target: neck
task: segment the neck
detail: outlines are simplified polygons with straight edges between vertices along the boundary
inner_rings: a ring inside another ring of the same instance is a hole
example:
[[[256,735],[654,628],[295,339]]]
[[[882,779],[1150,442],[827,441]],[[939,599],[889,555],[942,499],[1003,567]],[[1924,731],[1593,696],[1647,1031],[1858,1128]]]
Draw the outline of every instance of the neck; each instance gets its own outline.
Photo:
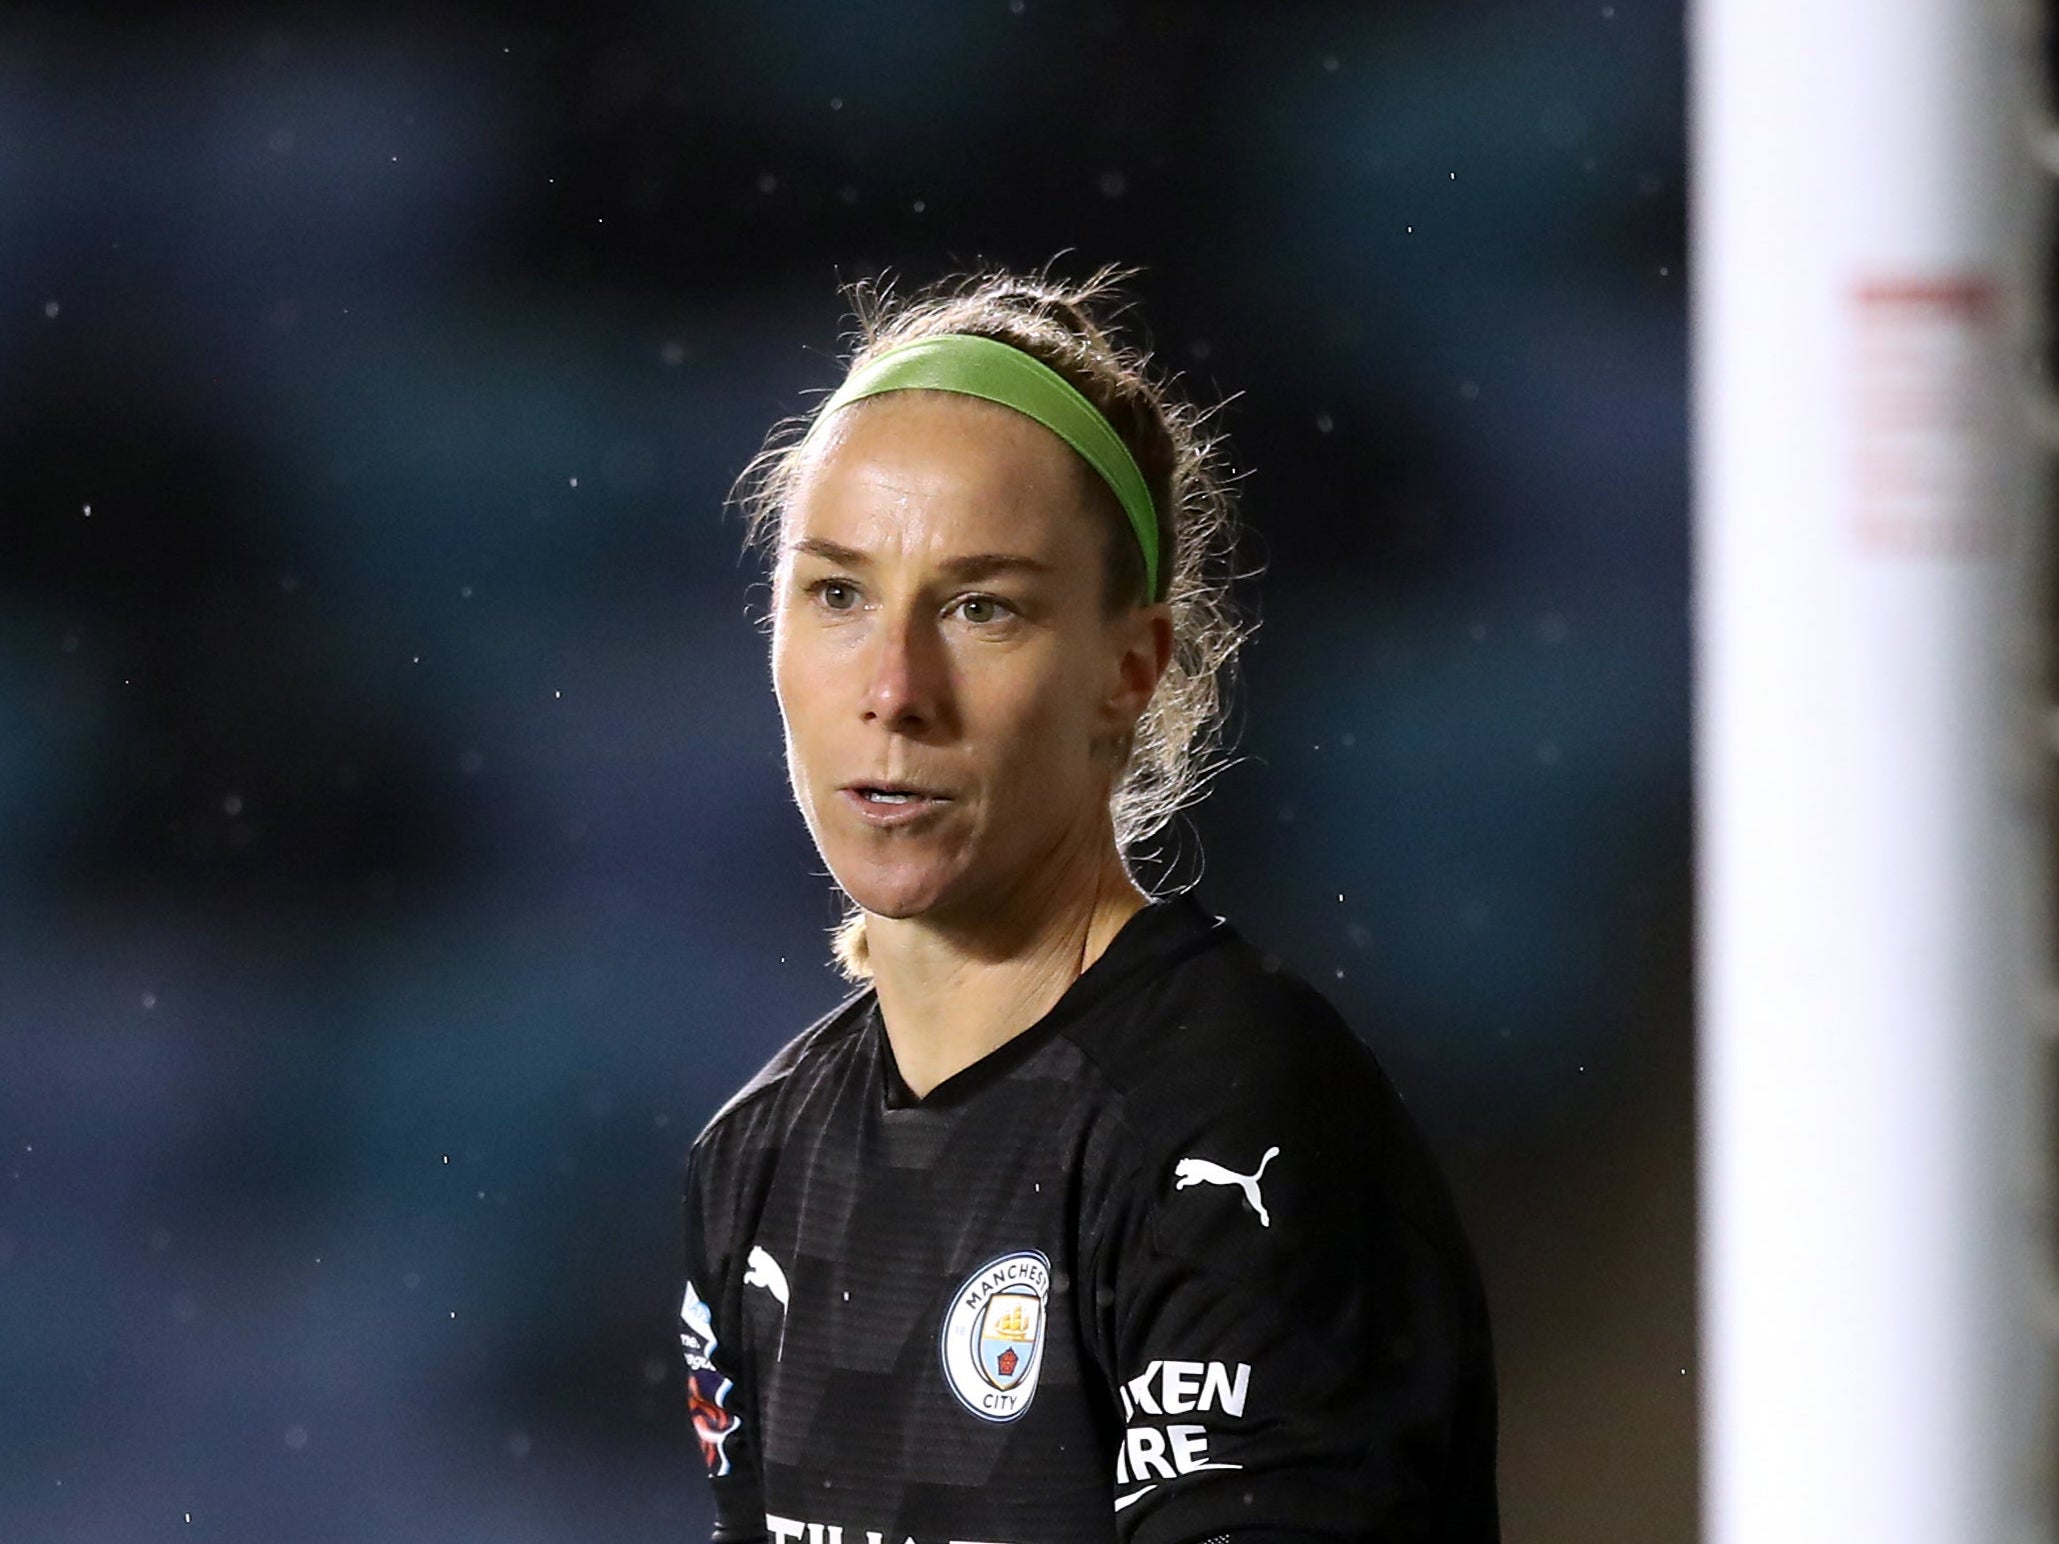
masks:
[[[1040,1020],[1146,902],[1121,863],[1111,836],[1102,859],[1084,875],[1056,864],[1003,901],[987,904],[965,920],[924,917],[901,919],[867,916],[867,947],[884,1025],[901,1077],[918,1099]]]

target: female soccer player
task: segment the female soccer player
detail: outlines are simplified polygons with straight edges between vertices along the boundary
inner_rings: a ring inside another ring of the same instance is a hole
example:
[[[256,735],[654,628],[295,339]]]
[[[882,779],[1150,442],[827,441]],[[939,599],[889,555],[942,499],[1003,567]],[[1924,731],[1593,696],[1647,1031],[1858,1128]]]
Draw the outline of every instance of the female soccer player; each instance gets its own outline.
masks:
[[[1187,897],[1146,897],[1124,859],[1195,793],[1219,724],[1218,680],[1240,641],[1228,599],[1229,491],[1196,419],[1110,331],[1106,272],[1078,288],[991,272],[897,302],[860,290],[862,343],[839,390],[763,452],[744,487],[772,571],[771,656],[793,794],[850,910],[836,952],[862,989],[794,1040],[711,1120],[688,1159],[682,1343],[722,1544],[901,1544],[1496,1539],[1494,1386],[1483,1291],[1442,1181],[1374,1058],[1321,996]]]

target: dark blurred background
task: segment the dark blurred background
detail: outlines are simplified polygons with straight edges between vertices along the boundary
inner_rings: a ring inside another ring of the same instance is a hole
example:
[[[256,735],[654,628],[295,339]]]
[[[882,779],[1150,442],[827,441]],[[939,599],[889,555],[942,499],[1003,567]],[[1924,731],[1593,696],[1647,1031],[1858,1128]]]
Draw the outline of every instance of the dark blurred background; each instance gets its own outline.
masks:
[[[1506,1535],[1541,1544],[1693,1539],[1695,1488],[1682,31],[1677,0],[1225,4],[1220,0],[818,0],[780,5],[199,4],[156,13],[15,1],[0,23],[0,1541],[672,1541],[705,1537],[706,1509],[676,1361],[678,1160],[719,1099],[843,990],[824,964],[835,904],[786,793],[748,563],[723,496],[769,425],[836,381],[842,280],[889,271],[913,285],[976,262],[1140,263],[1138,323],[1233,436],[1261,621],[1237,715],[1244,757],[1187,826],[1200,897],[1328,991],[1379,1050],[1449,1168],[1484,1262],[1502,1358]]]

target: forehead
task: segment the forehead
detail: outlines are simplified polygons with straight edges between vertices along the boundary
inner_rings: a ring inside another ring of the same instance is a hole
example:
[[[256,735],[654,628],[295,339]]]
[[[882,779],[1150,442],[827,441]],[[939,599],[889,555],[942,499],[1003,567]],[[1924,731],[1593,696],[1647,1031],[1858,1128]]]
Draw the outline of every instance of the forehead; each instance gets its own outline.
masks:
[[[1097,532],[1086,481],[1092,474],[1075,452],[1048,429],[1008,407],[955,393],[914,390],[886,394],[850,405],[820,430],[807,450],[786,515],[784,540],[818,537],[862,550],[888,549],[908,555],[1006,551],[1063,560],[1087,553]]]

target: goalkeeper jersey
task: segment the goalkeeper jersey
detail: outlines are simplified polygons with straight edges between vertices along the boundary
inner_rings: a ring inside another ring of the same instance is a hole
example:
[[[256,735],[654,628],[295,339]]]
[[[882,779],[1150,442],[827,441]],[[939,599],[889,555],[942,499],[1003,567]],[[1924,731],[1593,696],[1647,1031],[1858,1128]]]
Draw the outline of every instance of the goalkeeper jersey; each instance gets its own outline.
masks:
[[[1488,1323],[1479,1276],[1441,1177],[1375,1059],[1320,995],[1186,897],[1145,906],[1039,1022],[917,1100],[899,1077],[873,992],[861,991],[795,1039],[711,1120],[688,1157],[682,1337],[692,1418],[714,1490],[719,1544],[1188,1544],[1206,1540],[1331,1539],[1483,1544],[1496,1539],[1495,1400]]]

